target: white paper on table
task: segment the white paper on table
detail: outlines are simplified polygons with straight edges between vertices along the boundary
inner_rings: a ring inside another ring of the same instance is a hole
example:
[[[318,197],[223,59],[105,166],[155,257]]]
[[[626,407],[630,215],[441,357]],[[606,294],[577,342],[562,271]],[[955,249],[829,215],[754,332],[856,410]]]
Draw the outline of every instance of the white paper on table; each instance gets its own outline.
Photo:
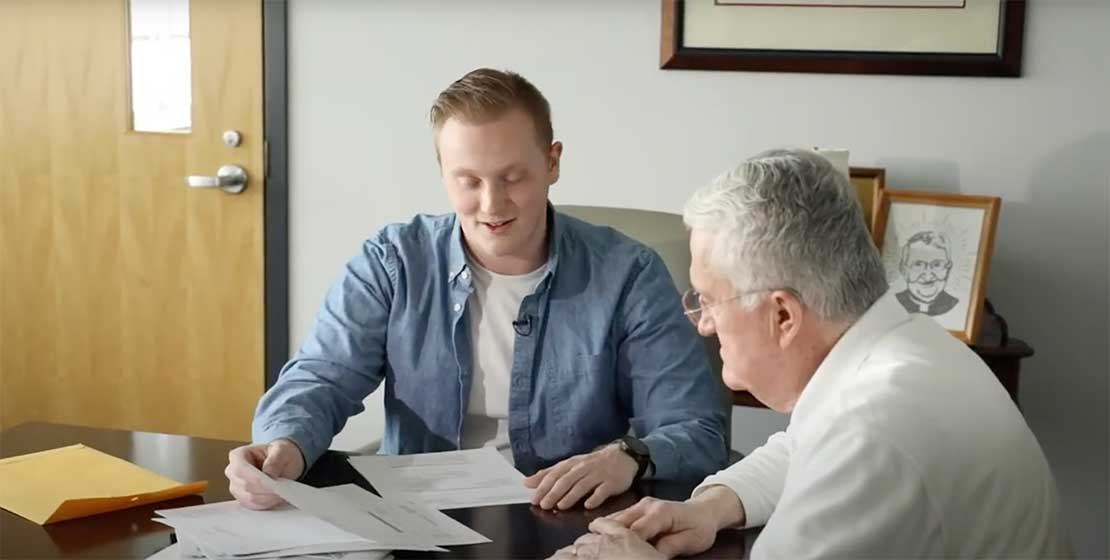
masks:
[[[350,457],[349,462],[384,498],[412,501],[440,510],[457,508],[520,503],[529,503],[535,490],[524,487],[524,476],[518,471],[492,446],[468,450],[406,455],[381,455]]]
[[[177,552],[176,558],[181,559],[197,558],[210,560],[248,558],[269,558],[269,556],[258,556],[254,555],[238,556],[223,555],[215,552],[211,549],[203,546],[183,529],[175,527],[175,533],[177,537],[177,542],[174,546]],[[169,525],[165,519],[155,518],[154,521]],[[277,554],[276,551],[272,553],[261,553],[264,554]]]
[[[292,480],[280,479],[267,481],[273,491],[294,506],[354,534],[397,549],[402,548],[417,550],[416,546],[424,545],[420,550],[444,550],[432,545],[448,546],[487,543],[489,539],[446,515],[427,506],[402,500],[385,500],[353,484],[317,489]]]
[[[294,558],[311,558],[315,560],[393,560],[391,550],[358,550],[347,552],[330,552],[326,550],[315,550],[311,547],[296,548],[255,555],[229,556],[216,554],[209,550],[202,550],[200,546],[189,540],[185,533],[178,532],[178,542],[145,559],[148,560],[176,560],[193,558],[229,560],[252,560]]]
[[[176,525],[164,519],[153,519],[176,529],[178,552],[176,558],[192,558],[254,560],[281,558],[327,557],[346,558],[351,554],[364,554],[373,559],[387,558],[393,550],[377,544],[368,545],[364,541],[303,546],[243,555],[231,555],[219,553],[209,545],[203,544],[194,538],[189,529],[193,526],[188,523],[180,523]],[[352,560],[362,556],[353,556]]]
[[[311,553],[340,552],[358,550],[390,550],[389,546],[371,541],[343,530],[323,520],[289,505],[261,511],[246,509],[233,500],[190,507],[155,511],[165,519],[154,519],[177,529],[198,545],[222,555],[244,556],[311,547]]]
[[[361,550],[346,552],[321,552],[309,550],[290,549],[257,555],[235,556],[214,555],[210,550],[207,555],[199,546],[182,539],[183,534],[178,532],[178,542],[169,546],[150,556],[145,560],[176,560],[192,558],[213,558],[235,560],[287,558],[287,557],[310,558],[321,560],[391,560],[393,557],[390,550]]]

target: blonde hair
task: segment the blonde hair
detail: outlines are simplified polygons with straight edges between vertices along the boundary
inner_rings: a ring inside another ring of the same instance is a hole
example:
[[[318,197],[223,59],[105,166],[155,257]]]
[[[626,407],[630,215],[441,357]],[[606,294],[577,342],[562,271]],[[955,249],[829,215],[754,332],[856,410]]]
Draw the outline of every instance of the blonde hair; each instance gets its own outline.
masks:
[[[554,140],[549,103],[538,89],[521,75],[510,71],[502,71],[486,68],[481,68],[469,72],[454,82],[439,94],[432,106],[429,115],[431,124],[437,134],[448,119],[455,118],[468,123],[480,124],[497,118],[514,109],[521,109],[532,118],[539,146],[546,151]]]

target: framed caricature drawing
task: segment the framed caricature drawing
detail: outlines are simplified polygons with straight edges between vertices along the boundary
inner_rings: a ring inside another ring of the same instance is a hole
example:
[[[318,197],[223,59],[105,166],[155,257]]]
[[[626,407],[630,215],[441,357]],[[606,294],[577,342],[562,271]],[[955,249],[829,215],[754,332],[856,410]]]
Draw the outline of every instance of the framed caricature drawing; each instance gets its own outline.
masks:
[[[1001,199],[995,197],[882,190],[875,234],[890,286],[896,290],[897,299],[909,312],[925,314],[935,319],[955,336],[970,344],[975,344],[980,328],[980,319]]]

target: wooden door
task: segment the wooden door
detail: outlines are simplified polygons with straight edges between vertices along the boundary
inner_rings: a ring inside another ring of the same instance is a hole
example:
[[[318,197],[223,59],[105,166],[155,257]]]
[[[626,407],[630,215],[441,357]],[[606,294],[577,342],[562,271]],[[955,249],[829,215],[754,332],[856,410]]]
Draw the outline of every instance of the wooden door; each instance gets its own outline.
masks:
[[[240,439],[248,438],[250,418],[263,388],[263,179],[262,10],[260,0],[190,0],[192,127],[189,133],[149,133],[132,131],[129,86],[128,4],[126,0],[0,0],[0,422],[4,428],[29,420]],[[246,191],[233,196],[219,189],[187,189],[186,175],[209,175],[228,162],[242,166],[249,175]],[[232,148],[221,142],[221,132],[231,129],[242,133],[242,145]]]

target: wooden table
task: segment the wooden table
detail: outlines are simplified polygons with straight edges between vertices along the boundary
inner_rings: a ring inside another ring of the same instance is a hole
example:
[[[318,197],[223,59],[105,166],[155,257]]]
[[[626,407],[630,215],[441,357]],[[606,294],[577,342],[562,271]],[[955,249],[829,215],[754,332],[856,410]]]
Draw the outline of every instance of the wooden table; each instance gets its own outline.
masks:
[[[182,482],[208,480],[210,485],[203,497],[195,496],[41,527],[9,512],[0,510],[0,558],[68,558],[72,557],[143,558],[170,544],[170,527],[151,521],[152,511],[231,499],[223,473],[228,451],[242,443],[164,434],[100,429],[28,422],[0,433],[0,457],[8,457],[78,443],[82,443]],[[451,548],[451,553],[396,553],[398,558],[545,558],[585,532],[590,519],[630,506],[645,494],[670,499],[685,499],[694,484],[648,483],[613,499],[593,512],[578,508],[559,513],[548,512],[523,504],[451,510],[446,513],[490,538],[493,543]],[[311,468],[306,481],[318,487],[352,483],[372,490],[371,486],[352,468],[341,453],[329,452]],[[745,558],[757,533],[753,531],[725,531],[719,534],[715,547],[705,553],[705,557]]]

